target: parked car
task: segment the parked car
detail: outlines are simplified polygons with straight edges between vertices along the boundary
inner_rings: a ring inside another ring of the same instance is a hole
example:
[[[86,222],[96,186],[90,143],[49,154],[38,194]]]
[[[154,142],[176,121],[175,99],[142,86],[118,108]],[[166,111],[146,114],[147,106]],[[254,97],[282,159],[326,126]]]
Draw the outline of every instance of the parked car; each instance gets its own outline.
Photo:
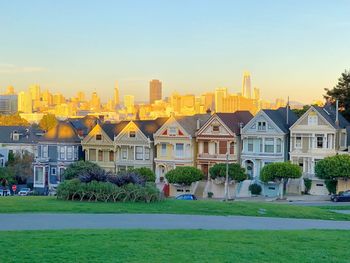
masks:
[[[30,188],[21,188],[21,189],[18,193],[19,196],[27,196],[31,194],[32,192]]]
[[[334,202],[350,202],[350,190],[349,190],[342,192],[343,193],[333,195],[331,196],[331,200]]]
[[[197,200],[197,197],[195,195],[191,194],[182,194],[178,196],[174,199],[181,200]]]
[[[0,189],[0,196],[10,196],[11,194],[10,190],[8,189]]]

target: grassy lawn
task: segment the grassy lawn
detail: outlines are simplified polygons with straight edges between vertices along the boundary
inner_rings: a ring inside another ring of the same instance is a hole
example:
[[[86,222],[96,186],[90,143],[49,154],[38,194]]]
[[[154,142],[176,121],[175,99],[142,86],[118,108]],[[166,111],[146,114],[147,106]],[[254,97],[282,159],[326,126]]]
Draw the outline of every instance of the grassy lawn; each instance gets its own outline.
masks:
[[[0,232],[1,262],[139,262],[260,262],[349,262],[350,254],[348,244],[350,231],[321,231],[317,230],[301,231],[241,231],[167,230],[66,230],[61,231],[24,231]]]
[[[272,203],[235,201],[228,203],[212,200],[185,201],[169,199],[161,202],[148,204],[144,203],[113,203],[66,201],[58,200],[54,197],[40,197],[36,196],[20,197],[17,196],[13,197],[6,197],[0,198],[0,213],[38,212],[71,213],[158,213],[181,214],[214,215],[233,215],[256,216],[281,217],[290,218],[305,218],[335,220],[350,220],[350,215],[337,214],[318,207],[306,207]]]

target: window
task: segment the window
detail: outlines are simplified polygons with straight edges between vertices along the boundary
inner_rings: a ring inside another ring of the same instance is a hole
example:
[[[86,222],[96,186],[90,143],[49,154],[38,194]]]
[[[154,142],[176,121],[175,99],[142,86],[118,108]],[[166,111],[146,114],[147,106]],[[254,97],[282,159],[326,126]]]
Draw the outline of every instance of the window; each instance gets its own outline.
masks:
[[[227,154],[227,142],[225,141],[219,141],[219,154]]]
[[[98,152],[98,161],[102,162],[103,160],[103,152],[104,151],[100,150]]]
[[[122,155],[122,159],[126,160],[127,158],[127,148],[122,148],[122,153],[121,151]]]
[[[48,147],[49,146],[45,145],[41,147],[42,153],[42,157],[44,158],[48,158]]]
[[[308,125],[317,125],[318,121],[318,119],[317,115],[311,114],[310,112],[310,115],[308,117]]]
[[[219,132],[220,130],[220,129],[219,125],[214,125],[212,126],[213,132]]]
[[[60,159],[63,160],[65,159],[65,148],[66,147],[62,146],[60,148]]]
[[[110,162],[114,162],[114,153],[115,152],[111,151],[109,153],[109,160]]]
[[[253,147],[254,149],[253,145],[254,147],[253,140],[252,138],[248,138],[248,148],[247,146],[248,150],[247,148],[248,152],[253,152]]]
[[[263,141],[260,137],[258,140],[259,140],[259,152],[262,153],[263,151]]]
[[[319,148],[323,148],[323,135],[316,135],[316,147]]]
[[[209,144],[208,141],[206,141],[203,143],[203,147],[204,145],[203,153],[208,153],[209,151],[208,152],[209,148]]]
[[[89,149],[89,160],[92,161],[96,161],[96,150],[94,149]]]
[[[77,160],[78,160],[78,147],[73,147],[74,149],[74,159]]]
[[[295,139],[295,148],[301,148],[302,146],[302,140],[301,136],[297,136]]]
[[[136,146],[136,160],[143,160],[143,147],[141,146]]]
[[[102,140],[102,135],[101,134],[97,134],[96,136],[96,140],[100,140],[98,141]]]
[[[131,138],[135,138],[136,136],[136,132],[134,131],[129,131],[129,137]]]
[[[266,122],[258,122],[258,131],[266,131]]]
[[[145,148],[145,160],[150,160],[150,148]]]
[[[176,157],[183,157],[184,155],[184,144],[180,143],[176,143],[175,150]]]
[[[162,143],[161,146],[161,154],[162,156],[166,156],[167,152],[167,145],[164,143]]]
[[[177,132],[177,128],[175,127],[169,127],[169,135],[172,136],[176,136]]]
[[[266,138],[265,141],[265,152],[268,153],[273,153],[274,151],[274,139],[272,138]]]
[[[276,143],[277,153],[281,153],[282,151],[282,140],[281,139],[277,139]]]
[[[68,148],[67,146],[67,159],[70,160],[73,158],[73,149],[70,145]]]
[[[36,167],[35,170],[35,184],[43,184],[44,180],[44,167]]]
[[[57,172],[56,167],[51,167],[51,175],[56,175]]]

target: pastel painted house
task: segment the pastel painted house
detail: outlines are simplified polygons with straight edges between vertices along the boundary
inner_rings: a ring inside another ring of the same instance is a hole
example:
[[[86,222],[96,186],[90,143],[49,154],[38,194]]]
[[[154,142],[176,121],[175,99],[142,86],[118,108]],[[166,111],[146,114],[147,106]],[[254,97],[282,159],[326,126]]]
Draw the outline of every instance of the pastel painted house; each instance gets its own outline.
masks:
[[[349,146],[348,135],[349,123],[333,106],[327,105],[323,107],[313,106],[294,123],[290,128],[291,140],[290,160],[294,163],[299,165],[303,172],[303,178],[308,178],[312,180],[312,184],[310,194],[317,195],[327,195],[328,193],[324,180],[317,178],[315,174],[315,167],[318,161],[326,157],[338,154],[348,154],[348,144]]]
[[[39,192],[47,192],[50,188],[55,187],[64,179],[62,176],[65,169],[71,164],[83,158],[81,146],[81,139],[70,122],[61,121],[52,129],[51,129],[40,138],[37,145],[37,154],[33,163],[34,173],[34,189]]]
[[[262,187],[262,195],[271,197],[273,196],[277,196],[280,189],[274,182],[264,183],[260,181],[260,172],[263,167],[269,163],[282,162],[289,160],[289,129],[298,119],[294,113],[286,107],[273,110],[261,110],[243,127],[241,136],[243,144],[243,148],[241,156],[241,164],[246,170],[249,177],[248,183],[259,183]]]
[[[191,116],[180,116],[176,117],[172,116],[162,125],[154,135],[154,142],[156,150],[156,156],[154,160],[155,163],[156,181],[159,184],[163,184],[166,180],[165,176],[167,172],[180,166],[192,166],[196,167],[197,145],[195,137],[196,131],[198,131],[203,124],[210,118],[210,114],[198,114]],[[181,187],[177,188],[171,187],[170,191],[170,195],[176,195],[184,191],[193,191],[193,189],[187,189],[185,190]]]
[[[240,163],[240,157],[242,144],[241,143],[241,128],[251,120],[253,116],[249,111],[238,111],[234,113],[214,113],[211,117],[196,133],[196,140],[198,145],[197,162],[197,168],[202,170],[207,180],[204,190],[201,194],[205,198],[208,192],[212,192],[214,197],[220,198],[224,197],[224,185],[222,181],[214,180],[210,179],[209,169],[216,164],[221,163],[226,163],[228,158],[228,163]],[[236,190],[234,188],[238,185],[230,184],[230,193],[233,195]]]

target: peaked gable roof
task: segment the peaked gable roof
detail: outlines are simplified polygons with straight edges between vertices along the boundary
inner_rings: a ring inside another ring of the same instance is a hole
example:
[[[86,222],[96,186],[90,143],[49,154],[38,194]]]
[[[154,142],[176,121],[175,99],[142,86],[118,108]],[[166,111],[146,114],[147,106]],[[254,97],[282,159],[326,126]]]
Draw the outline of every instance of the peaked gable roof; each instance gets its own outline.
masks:
[[[107,122],[102,124],[101,127],[105,133],[109,136],[109,138],[113,141],[115,136],[116,136],[127,126],[130,121],[120,121],[122,122],[114,123],[109,123]]]
[[[335,128],[341,128],[343,129],[350,125],[350,124],[343,116],[339,111],[338,115],[339,125],[336,124],[336,108],[331,105],[326,105],[323,107],[315,106],[311,106],[320,114]]]
[[[39,129],[33,128],[30,126],[0,126],[0,143],[18,143],[33,144],[37,143],[43,133],[43,131]],[[11,136],[15,133],[19,134],[19,136],[18,140],[13,140],[13,136]]]
[[[287,121],[287,109],[286,107],[282,107],[275,110],[267,109],[262,110],[283,132],[288,133],[290,128],[298,119],[297,115],[292,111],[290,109],[288,112],[288,124]]]
[[[209,115],[211,114],[195,114],[197,115],[187,116],[179,116],[175,117],[175,120],[185,129],[187,133],[193,137],[194,137],[197,130],[197,122],[199,121],[200,126],[199,128],[208,121],[211,116]]]
[[[88,115],[87,116],[80,118],[70,118],[68,119],[74,127],[78,133],[80,135],[85,137],[95,126],[96,124],[100,123],[100,119],[94,116]]]
[[[240,128],[246,125],[253,117],[253,115],[248,111],[237,111],[233,113],[216,113],[216,114],[221,120],[229,129],[236,134],[240,134]]]
[[[72,124],[68,121],[59,121],[56,126],[48,131],[41,137],[39,141],[49,141],[61,143],[61,142],[74,143],[80,143],[81,140],[77,132]]]
[[[139,120],[133,121],[136,125],[146,137],[151,139],[152,141],[153,139],[153,134],[169,119],[166,117],[161,117],[163,118],[159,118],[152,120]]]

